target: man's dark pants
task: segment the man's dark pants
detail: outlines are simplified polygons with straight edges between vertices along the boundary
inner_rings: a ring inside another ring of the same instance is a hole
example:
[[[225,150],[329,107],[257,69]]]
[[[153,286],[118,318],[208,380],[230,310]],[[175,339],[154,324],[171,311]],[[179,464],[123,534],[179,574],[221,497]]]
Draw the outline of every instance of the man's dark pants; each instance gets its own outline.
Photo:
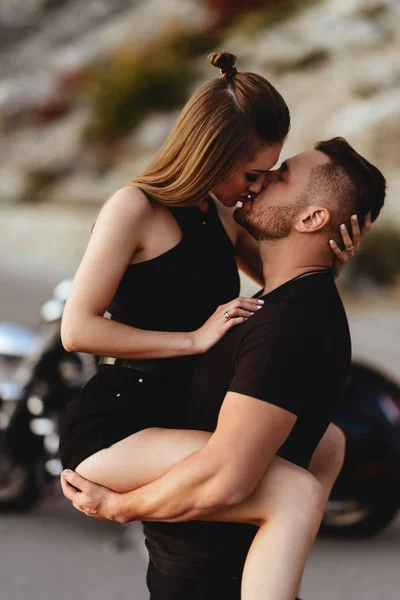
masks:
[[[150,562],[147,574],[147,585],[151,594],[149,600],[240,600],[240,596],[241,578],[226,574],[215,574],[207,576],[200,576],[195,579],[166,575],[162,573]]]

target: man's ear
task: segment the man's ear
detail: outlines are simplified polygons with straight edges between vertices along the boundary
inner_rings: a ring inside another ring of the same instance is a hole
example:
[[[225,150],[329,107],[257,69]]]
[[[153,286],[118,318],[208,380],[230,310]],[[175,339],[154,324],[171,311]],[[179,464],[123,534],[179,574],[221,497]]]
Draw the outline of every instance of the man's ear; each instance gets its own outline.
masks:
[[[295,226],[295,229],[300,233],[313,233],[319,231],[328,225],[331,220],[331,212],[325,207],[311,205],[299,213]]]

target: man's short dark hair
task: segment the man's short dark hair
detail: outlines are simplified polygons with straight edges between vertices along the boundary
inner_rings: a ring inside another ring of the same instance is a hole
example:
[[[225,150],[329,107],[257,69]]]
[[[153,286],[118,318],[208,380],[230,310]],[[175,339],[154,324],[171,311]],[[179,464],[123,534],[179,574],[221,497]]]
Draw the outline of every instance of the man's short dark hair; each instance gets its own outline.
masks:
[[[386,192],[386,181],[383,175],[378,169],[359,154],[354,149],[344,138],[337,137],[327,141],[320,141],[315,145],[315,149],[324,153],[330,159],[328,163],[316,168],[319,176],[318,180],[325,179],[325,185],[329,185],[330,196],[334,199],[335,205],[332,226],[336,230],[342,222],[350,226],[350,218],[352,214],[357,214],[360,227],[364,225],[366,213],[371,212],[372,222],[377,218],[383,206]]]

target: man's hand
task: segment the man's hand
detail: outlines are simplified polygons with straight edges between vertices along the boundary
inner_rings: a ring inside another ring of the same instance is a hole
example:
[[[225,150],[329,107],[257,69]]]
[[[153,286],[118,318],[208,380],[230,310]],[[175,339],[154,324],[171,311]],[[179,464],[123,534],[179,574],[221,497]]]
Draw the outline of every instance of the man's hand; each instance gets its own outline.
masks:
[[[61,475],[61,484],[64,495],[70,500],[75,508],[89,516],[100,519],[107,520],[111,520],[123,522],[119,517],[117,507],[119,494],[109,489],[88,481],[73,471],[66,469]]]
[[[345,266],[351,259],[357,251],[371,228],[371,213],[368,213],[365,218],[365,222],[362,231],[360,231],[356,214],[351,217],[352,236],[351,238],[345,225],[341,226],[341,234],[344,245],[344,250],[341,250],[340,248],[334,240],[330,240],[330,246],[336,257],[333,264],[334,276],[337,278]]]

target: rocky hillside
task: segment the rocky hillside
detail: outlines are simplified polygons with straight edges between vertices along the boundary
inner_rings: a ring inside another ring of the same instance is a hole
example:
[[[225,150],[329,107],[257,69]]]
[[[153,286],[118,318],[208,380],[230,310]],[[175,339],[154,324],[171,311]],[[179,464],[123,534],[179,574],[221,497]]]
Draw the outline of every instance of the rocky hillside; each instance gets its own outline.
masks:
[[[400,3],[396,0],[281,0],[286,10],[277,19],[270,9],[243,15],[216,37],[202,38],[211,17],[200,0],[35,0],[23,1],[0,0],[0,205],[28,210],[34,215],[39,206],[71,207],[92,217],[106,197],[143,167],[162,142],[176,117],[176,107],[145,105],[139,124],[120,135],[103,139],[88,136],[99,102],[98,83],[113,90],[113,60],[124,63],[127,55],[162,37],[169,28],[178,26],[195,38],[197,31],[204,41],[218,39],[219,45],[239,55],[238,69],[257,71],[271,80],[282,93],[291,108],[293,125],[284,155],[311,147],[315,140],[342,134],[371,160],[383,169],[389,181],[389,194],[385,218],[400,222]],[[215,74],[200,57],[201,43],[189,66],[178,63],[177,73],[187,69],[189,85],[183,96],[190,94],[190,87]],[[95,78],[97,93],[87,84]]]

